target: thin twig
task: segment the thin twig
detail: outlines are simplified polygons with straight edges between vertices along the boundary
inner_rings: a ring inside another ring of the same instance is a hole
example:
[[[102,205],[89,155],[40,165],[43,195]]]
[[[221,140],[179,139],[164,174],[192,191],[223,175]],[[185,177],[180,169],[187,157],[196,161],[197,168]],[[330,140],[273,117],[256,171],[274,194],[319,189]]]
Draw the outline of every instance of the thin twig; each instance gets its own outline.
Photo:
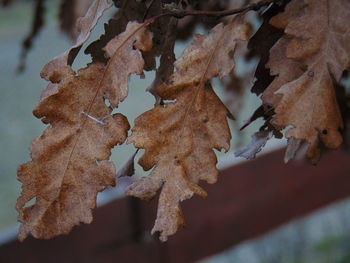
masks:
[[[262,7],[268,5],[272,3],[277,2],[276,0],[264,0],[259,2],[247,5],[247,6],[240,8],[228,10],[220,11],[212,11],[190,10],[184,10],[180,9],[173,5],[165,5],[164,8],[168,13],[170,15],[172,15],[178,18],[182,18],[186,16],[195,15],[211,16],[220,17],[232,15],[248,11],[253,10],[255,11],[260,9]]]
[[[143,16],[142,22],[143,21],[144,22],[148,14],[150,9],[155,1],[156,0],[152,0],[146,8],[146,10]]]

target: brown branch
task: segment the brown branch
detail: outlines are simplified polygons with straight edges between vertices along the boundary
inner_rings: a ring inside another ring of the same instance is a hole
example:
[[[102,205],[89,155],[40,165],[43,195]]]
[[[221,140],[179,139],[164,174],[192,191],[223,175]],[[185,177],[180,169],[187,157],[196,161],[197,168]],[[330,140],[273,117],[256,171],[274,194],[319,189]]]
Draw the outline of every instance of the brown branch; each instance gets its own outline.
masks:
[[[260,9],[262,7],[278,1],[274,0],[262,0],[262,1],[255,3],[247,5],[247,6],[235,9],[220,11],[212,11],[190,10],[185,10],[177,8],[175,5],[169,4],[164,6],[164,9],[169,13],[167,14],[172,15],[178,18],[182,18],[186,16],[195,15],[211,16],[220,17],[232,15],[248,11],[253,10],[255,11]]]

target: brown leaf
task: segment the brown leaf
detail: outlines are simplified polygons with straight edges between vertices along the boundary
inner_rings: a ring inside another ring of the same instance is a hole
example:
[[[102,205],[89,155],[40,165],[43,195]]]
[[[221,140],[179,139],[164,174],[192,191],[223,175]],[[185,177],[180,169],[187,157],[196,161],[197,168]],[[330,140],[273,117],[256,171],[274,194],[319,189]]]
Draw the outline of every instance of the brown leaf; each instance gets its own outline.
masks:
[[[160,239],[165,242],[168,236],[174,234],[180,225],[185,224],[180,205],[181,201],[191,198],[194,193],[206,197],[206,192],[197,185],[200,180],[204,180],[209,183],[216,183],[218,172],[215,166],[217,161],[213,148],[228,150],[231,137],[227,121],[227,109],[216,95],[207,81],[216,76],[224,77],[234,68],[233,53],[237,41],[247,39],[247,28],[237,19],[225,28],[221,23],[212,29],[208,36],[196,35],[190,46],[186,48],[179,59],[175,63],[177,70],[170,78],[168,86],[165,84],[158,89],[158,94],[165,100],[177,100],[172,102],[167,102],[163,106],[159,105],[143,114],[136,119],[132,134],[127,142],[134,142],[137,148],[144,148],[145,152],[139,161],[145,170],[154,168],[149,176],[143,178],[128,188],[127,194],[144,199],[152,199],[161,187],[156,223],[151,232],[161,231]]]
[[[111,40],[106,47],[106,56],[110,58],[107,65],[97,62],[89,64],[87,68],[78,71],[78,75],[72,74],[64,75],[64,71],[59,73],[63,77],[59,83],[51,83],[46,90],[42,93],[40,102],[34,110],[34,114],[44,122],[52,124],[42,135],[34,140],[30,148],[33,161],[22,165],[18,169],[18,178],[22,183],[22,194],[17,201],[17,209],[20,214],[19,219],[22,223],[19,237],[22,241],[30,232],[34,237],[49,238],[64,233],[68,233],[73,226],[81,222],[89,224],[92,220],[91,209],[95,207],[97,192],[102,191],[106,185],[115,185],[115,168],[113,163],[108,161],[113,146],[124,142],[129,126],[127,119],[121,114],[110,115],[113,108],[106,105],[104,100],[109,99],[112,105],[116,105],[126,96],[128,75],[134,72],[142,73],[144,63],[139,49],[147,50],[152,46],[151,34],[145,31],[145,24],[130,23],[125,32]],[[36,197],[36,204],[25,208],[26,203]],[[123,91],[123,95],[116,93]],[[119,71],[120,75],[114,73]]]
[[[59,15],[60,25],[61,30],[69,34],[71,38],[72,38],[75,42],[77,38],[79,34],[79,33],[77,29],[76,24],[78,18],[84,16],[90,5],[91,1],[89,0],[64,0],[61,2]]]
[[[285,36],[280,39],[277,42],[270,50],[270,57],[269,61],[265,66],[270,69],[270,75],[275,77],[271,84],[267,87],[263,93],[262,98],[264,104],[272,105],[272,106],[277,104],[281,97],[281,95],[277,95],[276,92],[280,87],[289,82],[290,82],[299,77],[304,73],[305,68],[301,62],[286,58],[286,49],[290,42],[290,37]]]
[[[146,8],[144,1],[126,0],[118,0],[114,1],[117,8],[119,9],[115,15],[115,19],[110,19],[108,23],[104,25],[105,33],[97,40],[93,42],[88,46],[84,52],[86,54],[91,54],[93,62],[107,62],[103,49],[109,41],[119,34],[125,31],[127,24],[131,21],[135,21],[142,22],[142,17],[145,12]]]
[[[285,29],[285,34],[291,39],[286,45],[285,57],[292,63],[286,67],[287,71],[281,68],[287,66],[285,62],[280,63],[280,58],[273,62],[273,54],[269,62],[270,67],[280,68],[279,73],[284,72],[286,81],[282,81],[281,86],[273,88],[274,92],[265,97],[265,101],[269,100],[275,108],[276,115],[271,123],[277,127],[285,127],[292,124],[294,128],[288,130],[285,136],[307,141],[310,145],[307,155],[315,163],[319,160],[320,154],[318,147],[319,140],[321,140],[327,148],[335,149],[343,142],[339,130],[343,128],[343,124],[336,98],[332,78],[338,83],[343,71],[350,66],[350,35],[347,24],[350,19],[350,1],[343,0],[327,1],[305,0],[302,13],[298,16],[289,16],[293,7],[301,2],[294,0],[287,7],[284,15],[279,15],[271,20],[272,25]],[[293,68],[292,64],[298,64],[304,67],[303,73],[298,76]],[[290,18],[287,24],[285,16]],[[293,76],[289,76],[287,72],[291,72]]]
[[[113,5],[107,0],[95,0],[90,7],[87,12],[85,16],[79,19],[76,25],[79,33],[75,44],[68,50],[54,59],[44,66],[41,72],[41,77],[52,82],[59,82],[65,76],[74,73],[71,67],[72,64],[81,47],[88,39],[91,31],[95,26],[102,15],[104,11],[111,7]]]
[[[103,90],[96,85],[102,79],[104,67],[100,64],[94,64],[78,72],[78,76],[68,76],[58,85],[55,93],[53,92],[47,97],[42,98],[34,110],[35,117],[43,118],[43,122],[51,124],[40,137],[34,139],[30,147],[32,161],[18,167],[18,180],[22,182],[22,194],[18,199],[16,207],[20,214],[18,219],[21,223],[19,239],[24,240],[29,233],[38,238],[51,238],[57,235],[68,233],[74,225],[79,225],[80,222],[91,223],[92,219],[91,209],[96,206],[96,196],[98,191],[102,191],[106,185],[115,185],[115,167],[113,163],[108,161],[110,154],[110,150],[114,145],[123,143],[126,138],[129,127],[127,119],[120,114],[110,115],[112,110],[105,105],[103,98]],[[33,198],[37,198],[35,204],[28,207],[24,205]],[[91,99],[98,96],[90,110]]]
[[[248,45],[249,52],[248,57],[252,57],[256,56],[260,57],[259,63],[256,68],[255,75],[256,80],[250,91],[256,94],[260,95],[272,81],[273,77],[269,75],[269,70],[265,66],[269,58],[269,51],[276,42],[283,34],[283,30],[278,29],[269,24],[269,19],[282,11],[284,6],[280,6],[275,4],[262,15],[263,22],[258,30],[250,39]]]
[[[105,80],[109,85],[106,91],[106,96],[109,100],[112,107],[117,107],[119,102],[123,101],[126,97],[128,93],[128,86],[127,86],[129,75],[135,73],[140,75],[143,73],[144,61],[142,57],[141,50],[146,51],[152,49],[152,33],[146,31],[144,24],[140,24],[136,22],[130,22],[127,26],[126,31],[117,36],[108,43],[103,49],[105,51],[106,57],[110,58],[108,65],[109,68],[105,76]]]
[[[141,23],[148,18],[155,17],[163,12],[162,7],[163,3],[171,2],[171,0],[138,1],[134,0],[119,0],[114,2],[119,9],[115,15],[115,19],[111,19],[105,26],[105,34],[101,36],[99,40],[95,41],[87,47],[84,53],[91,54],[93,61],[98,61],[105,62],[106,60],[103,54],[102,48],[116,35],[124,31],[129,21],[136,21]],[[148,30],[153,33],[153,48],[143,53],[143,55],[145,62],[144,70],[152,70],[156,68],[156,64],[155,57],[161,54],[167,35],[167,26],[172,17],[166,16],[156,20],[148,26]],[[174,34],[175,38],[176,34]]]

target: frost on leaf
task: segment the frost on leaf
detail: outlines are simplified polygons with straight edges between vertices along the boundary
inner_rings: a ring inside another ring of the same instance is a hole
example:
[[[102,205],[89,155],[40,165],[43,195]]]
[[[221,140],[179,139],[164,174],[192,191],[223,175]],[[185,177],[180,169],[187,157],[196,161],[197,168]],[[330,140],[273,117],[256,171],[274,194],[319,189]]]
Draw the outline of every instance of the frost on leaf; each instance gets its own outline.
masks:
[[[61,77],[60,83],[50,83],[45,91],[41,94],[41,99],[34,110],[34,115],[50,125],[39,138],[34,139],[30,147],[32,161],[18,167],[18,178],[22,183],[22,194],[18,199],[16,208],[19,212],[19,220],[22,224],[20,230],[19,238],[23,241],[29,233],[38,238],[51,238],[57,235],[67,233],[80,222],[89,223],[93,220],[91,211],[96,205],[96,194],[109,185],[115,185],[115,167],[113,163],[108,161],[112,147],[125,141],[130,126],[125,116],[118,114],[111,115],[113,109],[105,104],[105,99],[109,99],[114,106],[126,95],[128,75],[135,72],[141,74],[143,67],[143,61],[139,49],[149,49],[152,45],[151,34],[146,32],[143,24],[131,23],[125,32],[111,40],[106,47],[106,55],[109,59],[106,65],[99,62],[92,63],[75,73],[71,68],[72,74],[63,70],[59,72]],[[37,202],[33,205],[26,207],[26,203],[35,198]],[[123,93],[116,100],[113,95]],[[45,67],[42,72],[46,74],[49,69]],[[57,63],[58,68],[61,64],[54,59]],[[113,74],[119,72],[123,75]]]
[[[306,155],[315,163],[319,160],[320,152],[318,145],[320,140],[327,148],[336,149],[343,141],[339,130],[344,127],[336,98],[333,81],[339,82],[343,71],[350,67],[350,32],[347,27],[350,20],[350,2],[346,0],[323,1],[313,0],[298,1],[294,0],[286,8],[285,12],[272,18],[270,23],[276,27],[284,29],[285,35],[274,47],[271,51],[268,65],[273,75],[279,75],[263,94],[264,102],[272,105],[275,109],[276,114],[272,122],[278,129],[290,125],[295,126],[287,131],[286,136],[301,140],[306,140],[310,145]],[[303,11],[293,16],[291,11],[299,8]],[[280,52],[284,48],[284,54]]]
[[[141,179],[127,189],[127,194],[144,199],[150,199],[154,197],[157,191],[161,189],[158,207],[157,218],[152,233],[157,231],[161,232],[160,239],[165,242],[168,236],[174,234],[180,225],[184,225],[185,223],[180,206],[181,201],[191,198],[194,193],[206,197],[206,192],[197,185],[200,180],[204,180],[209,183],[215,183],[218,175],[216,164],[217,160],[213,148],[228,150],[231,137],[227,121],[228,112],[226,108],[214,92],[208,81],[212,78],[218,76],[222,77],[229,74],[234,66],[234,52],[237,41],[247,40],[247,27],[241,24],[239,19],[235,19],[232,23],[226,26],[220,24],[213,28],[208,36],[196,35],[191,45],[187,47],[175,64],[177,71],[171,75],[168,84],[164,84],[158,87],[157,94],[164,100],[173,100],[144,113],[136,119],[132,134],[128,142],[134,142],[136,147],[146,149],[144,154],[139,161],[145,170],[153,169],[150,175]]]

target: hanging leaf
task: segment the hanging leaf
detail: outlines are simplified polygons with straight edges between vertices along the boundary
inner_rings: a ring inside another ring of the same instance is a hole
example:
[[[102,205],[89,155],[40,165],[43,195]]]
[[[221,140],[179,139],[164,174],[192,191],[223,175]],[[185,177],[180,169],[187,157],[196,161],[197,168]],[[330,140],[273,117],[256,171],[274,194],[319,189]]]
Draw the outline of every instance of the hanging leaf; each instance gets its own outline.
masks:
[[[127,24],[131,21],[143,22],[150,18],[157,16],[163,12],[162,7],[164,3],[171,2],[173,0],[153,0],[151,1],[119,0],[114,2],[119,9],[114,16],[114,18],[109,20],[108,24],[105,24],[105,34],[88,46],[85,51],[86,54],[91,54],[93,61],[97,61],[106,62],[102,48],[113,38],[125,30]],[[143,56],[145,63],[144,70],[152,70],[156,68],[156,57],[163,53],[163,47],[166,40],[167,40],[169,23],[172,18],[169,16],[165,16],[157,19],[150,24],[149,23],[148,29],[153,35],[153,44],[152,49],[146,52],[143,52]],[[172,35],[176,38],[176,33]]]
[[[22,193],[17,202],[17,209],[20,213],[19,220],[22,224],[20,230],[19,239],[24,240],[29,233],[38,238],[51,238],[57,235],[69,233],[71,228],[81,222],[86,223],[91,223],[92,219],[91,209],[96,206],[96,198],[97,192],[102,191],[106,185],[115,185],[115,167],[113,163],[108,161],[110,154],[110,150],[114,145],[123,143],[126,138],[129,127],[127,119],[120,114],[111,115],[111,109],[105,105],[103,98],[103,90],[96,85],[102,78],[104,68],[100,63],[79,71],[77,76],[66,77],[60,84],[54,87],[54,91],[49,96],[42,98],[34,110],[35,117],[43,118],[43,122],[51,124],[40,137],[34,139],[30,147],[32,161],[18,167],[18,179],[22,184]],[[25,208],[25,203],[36,197],[35,204]],[[92,105],[91,100],[96,97]]]
[[[288,130],[286,134],[287,138],[293,137],[300,140],[306,140],[310,145],[306,155],[315,163],[320,159],[320,152],[318,145],[320,140],[327,148],[337,149],[343,140],[339,131],[344,127],[336,98],[332,78],[338,83],[344,70],[350,66],[350,48],[349,44],[350,36],[347,24],[343,21],[350,21],[350,2],[345,0],[326,1],[306,0],[302,6],[304,12],[298,12],[299,16],[291,17],[285,14],[294,13],[294,7],[303,3],[294,0],[287,7],[284,15],[279,15],[271,19],[272,25],[281,28],[285,28],[286,37],[291,39],[284,44],[275,44],[285,48],[284,57],[276,59],[275,53],[271,50],[269,65],[272,69],[276,68],[278,76],[285,78],[278,87],[268,89],[264,95],[266,102],[270,102],[275,109],[276,114],[271,123],[277,127],[282,128],[291,125],[295,127]],[[300,68],[304,68],[303,74],[296,73]],[[286,16],[291,18],[286,20]]]
[[[79,33],[76,26],[76,23],[79,17],[83,17],[88,9],[90,5],[91,1],[89,0],[62,0],[60,6],[59,16],[60,24],[60,29],[64,32],[68,33],[71,38],[75,41],[76,41],[77,37],[78,37]]]
[[[177,71],[170,77],[169,84],[160,86],[157,92],[163,100],[176,100],[162,105],[158,105],[153,109],[144,113],[136,119],[132,134],[127,142],[134,142],[137,148],[144,148],[145,152],[138,162],[147,170],[154,168],[150,175],[141,179],[127,189],[127,194],[144,199],[152,198],[161,187],[156,223],[151,232],[161,231],[160,240],[166,241],[168,236],[174,234],[180,225],[184,225],[185,223],[180,206],[181,201],[191,198],[194,193],[206,197],[206,192],[197,185],[200,180],[204,180],[209,183],[216,183],[218,172],[215,166],[217,161],[213,148],[228,150],[231,137],[227,121],[228,112],[226,108],[214,92],[208,81],[212,78],[218,76],[222,77],[229,74],[234,66],[234,52],[237,41],[247,40],[247,28],[239,19],[235,19],[232,23],[226,26],[220,24],[213,28],[208,36],[196,35],[191,45],[187,47],[175,64]]]
[[[51,238],[60,234],[68,233],[73,227],[81,222],[89,224],[92,220],[91,209],[96,206],[96,194],[109,185],[115,185],[115,167],[113,163],[108,161],[112,147],[125,141],[129,127],[127,119],[121,114],[110,115],[113,109],[105,104],[104,100],[109,99],[114,106],[127,95],[128,75],[135,72],[141,75],[144,63],[139,49],[146,50],[151,48],[152,44],[151,34],[145,30],[144,24],[129,23],[127,31],[111,40],[106,47],[106,55],[109,59],[107,66],[99,62],[89,64],[87,68],[79,70],[77,75],[66,73],[64,69],[60,72],[61,79],[59,83],[51,83],[43,93],[40,101],[34,110],[34,115],[50,125],[41,136],[33,140],[30,149],[32,157],[32,161],[18,167],[18,178],[22,183],[22,193],[17,202],[17,209],[20,213],[19,220],[22,224],[20,230],[19,238],[23,241],[30,232],[34,237]],[[36,204],[26,207],[26,203],[36,197]],[[41,71],[45,75],[50,75],[45,68]],[[121,75],[115,74],[117,68]],[[117,92],[124,92],[120,96]]]

